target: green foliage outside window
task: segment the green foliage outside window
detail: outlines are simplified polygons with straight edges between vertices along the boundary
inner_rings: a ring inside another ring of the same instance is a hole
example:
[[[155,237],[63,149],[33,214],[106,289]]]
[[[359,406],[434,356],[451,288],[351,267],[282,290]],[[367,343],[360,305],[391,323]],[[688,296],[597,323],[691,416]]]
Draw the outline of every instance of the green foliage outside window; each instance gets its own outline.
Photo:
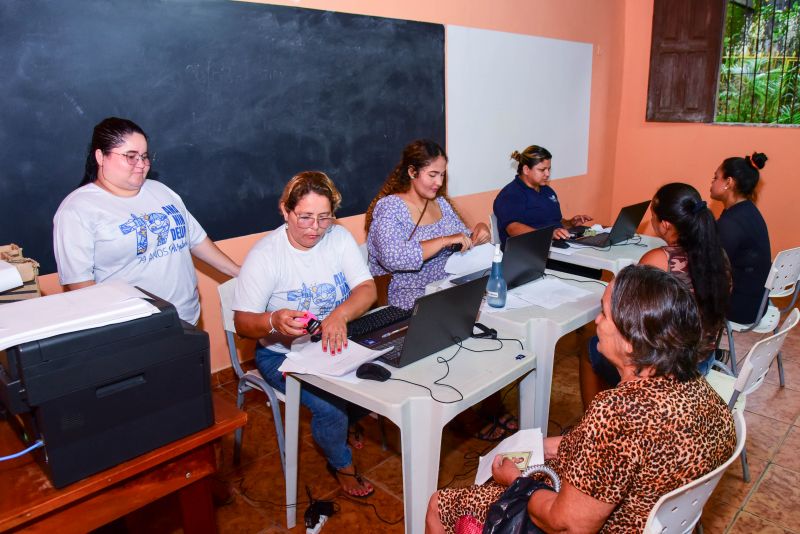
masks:
[[[800,125],[800,64],[797,59],[800,54],[800,0],[728,0],[717,100],[716,122],[784,124]]]

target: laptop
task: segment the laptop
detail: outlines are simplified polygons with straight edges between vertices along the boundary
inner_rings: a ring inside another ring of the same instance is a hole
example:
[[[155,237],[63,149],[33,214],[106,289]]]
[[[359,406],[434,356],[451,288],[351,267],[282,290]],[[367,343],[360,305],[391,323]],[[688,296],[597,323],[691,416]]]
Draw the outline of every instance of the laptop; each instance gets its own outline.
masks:
[[[475,323],[485,291],[488,277],[484,276],[467,283],[420,297],[416,300],[409,319],[389,325],[350,340],[371,349],[380,350],[392,344],[393,349],[378,358],[393,367],[403,367],[469,338],[472,334]]]
[[[571,243],[574,243],[586,246],[601,247],[606,247],[614,245],[627,240],[633,237],[647,210],[651,200],[648,200],[643,202],[628,206],[622,208],[610,232],[589,236],[574,238],[567,240]]]
[[[502,273],[509,290],[519,286],[542,277],[544,273],[555,227],[551,226],[515,236],[509,237],[506,242],[502,263]],[[452,284],[459,285],[490,273],[491,267],[450,280]]]

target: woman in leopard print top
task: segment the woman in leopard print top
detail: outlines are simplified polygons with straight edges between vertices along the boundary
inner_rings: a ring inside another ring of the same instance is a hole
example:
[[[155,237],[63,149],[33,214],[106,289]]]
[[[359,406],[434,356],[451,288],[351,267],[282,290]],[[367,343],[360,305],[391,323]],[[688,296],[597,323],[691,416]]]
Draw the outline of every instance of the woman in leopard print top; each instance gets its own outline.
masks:
[[[649,266],[631,266],[622,270],[603,295],[601,312],[595,320],[602,352],[621,374],[621,384],[598,394],[578,425],[566,436],[545,439],[545,456],[548,464],[559,474],[562,482],[561,492],[535,491],[528,504],[529,518],[544,531],[577,530],[583,532],[641,532],[649,513],[659,497],[713,470],[731,456],[736,444],[734,421],[725,404],[698,373],[695,360],[702,345],[700,319],[692,292],[673,275]],[[483,523],[489,506],[520,473],[511,462],[498,455],[493,466],[493,481],[481,486],[441,490],[432,496],[427,519],[427,533],[452,532],[457,519],[468,514]]]

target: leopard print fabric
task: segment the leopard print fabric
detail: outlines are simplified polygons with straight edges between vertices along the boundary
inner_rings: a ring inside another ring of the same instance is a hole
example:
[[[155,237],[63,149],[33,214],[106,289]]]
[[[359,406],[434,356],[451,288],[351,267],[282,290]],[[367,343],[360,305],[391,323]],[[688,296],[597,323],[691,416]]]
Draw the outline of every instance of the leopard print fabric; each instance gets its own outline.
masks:
[[[601,533],[642,532],[649,513],[659,497],[714,469],[730,457],[735,447],[736,439],[733,419],[724,403],[703,378],[681,383],[667,376],[623,382],[618,387],[599,393],[579,424],[560,442],[557,459],[548,462],[562,479],[593,498],[617,505],[602,528]],[[470,514],[484,522],[489,505],[506,489],[492,481],[485,485],[466,488],[440,490],[438,508],[447,533],[452,533],[455,522],[461,515]]]

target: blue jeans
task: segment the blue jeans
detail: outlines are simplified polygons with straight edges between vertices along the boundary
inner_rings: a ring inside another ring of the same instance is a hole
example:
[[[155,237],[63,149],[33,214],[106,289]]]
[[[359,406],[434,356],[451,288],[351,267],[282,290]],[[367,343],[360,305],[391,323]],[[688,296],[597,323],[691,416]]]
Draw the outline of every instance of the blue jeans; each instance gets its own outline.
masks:
[[[305,383],[301,390],[301,403],[312,411],[311,425],[312,435],[315,441],[321,448],[329,464],[336,470],[352,465],[352,454],[347,444],[348,428],[348,410],[346,401]],[[277,390],[285,393],[285,379],[278,369],[285,359],[285,355],[260,346],[256,350],[256,366],[267,383]]]
[[[615,387],[619,382],[621,378],[617,370],[605,357],[598,349],[599,338],[595,335],[589,342],[589,358],[593,371],[598,375],[611,387]],[[702,376],[707,375],[711,368],[715,355],[715,351],[712,351],[707,358],[699,362],[697,366],[698,370]]]

